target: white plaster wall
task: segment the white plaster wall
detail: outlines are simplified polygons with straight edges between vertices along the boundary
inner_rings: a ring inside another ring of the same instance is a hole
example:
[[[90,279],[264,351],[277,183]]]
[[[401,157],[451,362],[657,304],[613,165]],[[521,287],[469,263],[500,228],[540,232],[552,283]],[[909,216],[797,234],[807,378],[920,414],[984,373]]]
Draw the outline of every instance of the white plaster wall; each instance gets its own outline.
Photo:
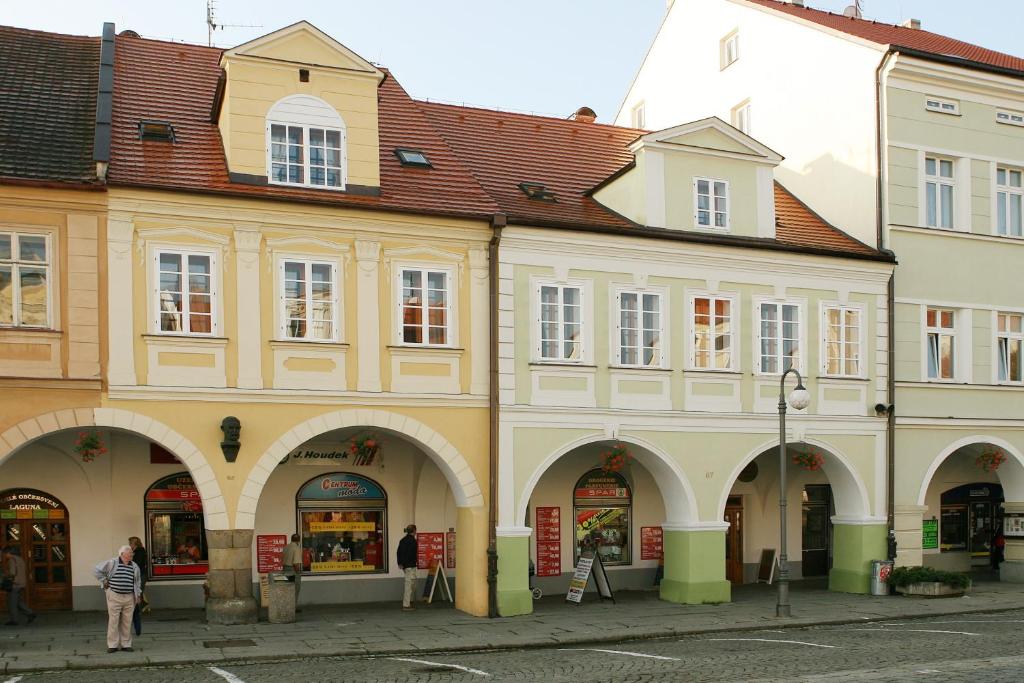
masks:
[[[939,536],[941,545],[942,524],[941,511],[941,497],[942,493],[965,484],[984,483],[999,484],[998,474],[989,472],[985,472],[976,466],[975,461],[976,454],[957,452],[945,460],[936,471],[929,485],[925,502],[927,509],[923,514],[923,519],[930,519],[934,517],[939,520]],[[923,551],[923,563],[928,566],[955,571],[968,571],[971,567],[971,558],[968,552],[943,552],[939,549]]]
[[[144,497],[146,489],[162,477],[187,470],[184,465],[158,465],[149,463],[149,441],[131,434],[100,429],[99,434],[110,451],[85,464],[72,448],[78,430],[63,431],[43,438],[18,451],[0,466],[0,490],[24,487],[38,489],[59,499],[68,509],[71,543],[72,586],[98,586],[91,573],[96,563],[114,556],[121,545],[127,544],[129,536],[136,535],[145,540]],[[201,583],[196,580],[172,582],[178,585]]]
[[[370,466],[354,466],[336,463],[331,464],[301,465],[292,460],[275,468],[262,492],[256,512],[255,534],[283,534],[289,536],[296,531],[297,520],[296,495],[303,484],[310,479],[332,472],[348,472],[372,479],[381,485],[387,495],[387,510],[386,514],[388,573],[339,576],[306,576],[304,582],[368,580],[402,577],[402,572],[396,565],[395,554],[405,526],[411,523],[417,525],[419,532],[445,532],[456,526],[456,509],[452,493],[442,472],[420,449],[397,437],[389,436],[384,439],[378,463]],[[295,450],[337,451],[346,445],[354,434],[346,433],[338,436],[325,435],[300,446]],[[254,581],[258,580],[255,541],[252,562]],[[451,578],[454,570],[447,570]]]
[[[556,506],[560,508],[561,553],[561,572],[566,573],[574,570],[573,556],[575,525],[573,502],[573,492],[576,483],[582,475],[600,464],[600,454],[607,449],[607,445],[593,444],[575,450],[556,461],[540,479],[532,494],[526,526],[535,528],[536,520],[535,508]],[[630,523],[631,564],[611,566],[606,569],[611,572],[629,569],[656,568],[659,563],[655,560],[640,560],[640,528],[644,526],[661,526],[665,521],[665,509],[661,493],[649,471],[635,461],[623,474],[631,488],[633,499]],[[536,563],[536,532],[530,537],[530,556]]]
[[[644,101],[647,129],[656,130],[713,115],[731,123],[731,109],[748,98],[752,107],[752,136],[786,157],[775,177],[832,223],[868,243],[875,244],[875,71],[883,55],[880,51],[789,20],[776,13],[725,0],[679,0],[674,3],[617,115],[616,124],[629,126],[633,106]],[[720,69],[720,39],[738,29],[740,58],[725,70]]]

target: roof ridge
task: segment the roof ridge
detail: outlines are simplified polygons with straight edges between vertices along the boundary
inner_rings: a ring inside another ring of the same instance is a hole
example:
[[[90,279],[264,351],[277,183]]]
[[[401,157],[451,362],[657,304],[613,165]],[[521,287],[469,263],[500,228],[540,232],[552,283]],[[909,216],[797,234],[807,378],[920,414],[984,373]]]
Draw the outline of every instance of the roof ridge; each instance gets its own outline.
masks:
[[[212,46],[208,46],[195,43],[148,37],[140,35],[132,29],[123,29],[116,34],[116,39],[137,40],[153,43],[157,43],[176,46],[176,47],[195,48],[224,53],[228,48],[224,48]],[[125,31],[131,31],[137,35],[125,35]]]
[[[573,119],[541,114],[534,114],[504,110],[476,105],[463,105],[432,101],[428,99],[421,99],[413,98],[414,102],[432,107],[441,107],[459,110],[473,110],[495,114],[519,117],[531,120],[542,119],[560,123],[591,127],[596,126],[622,131],[631,131],[641,135],[652,131],[624,126],[619,126],[614,124],[602,123],[596,121],[590,122],[577,121]]]
[[[86,35],[61,33],[21,27],[10,25],[0,25],[0,30],[6,30],[15,31],[20,33],[61,38],[100,40],[101,35]]]

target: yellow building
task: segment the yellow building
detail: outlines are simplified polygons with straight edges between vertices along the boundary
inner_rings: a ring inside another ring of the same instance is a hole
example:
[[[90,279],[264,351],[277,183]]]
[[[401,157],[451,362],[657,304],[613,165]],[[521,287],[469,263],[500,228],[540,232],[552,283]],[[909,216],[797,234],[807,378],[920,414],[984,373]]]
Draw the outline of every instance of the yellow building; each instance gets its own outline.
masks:
[[[106,190],[96,208],[109,211],[104,236],[101,216],[91,215],[93,277],[105,301],[106,391],[99,397],[95,309],[90,382],[71,383],[84,368],[73,325],[61,333],[32,332],[54,348],[52,372],[64,382],[62,400],[26,400],[16,415],[4,413],[2,490],[15,483],[59,500],[65,520],[68,599],[61,607],[100,608],[102,597],[90,569],[133,535],[143,538],[149,553],[147,594],[158,604],[203,605],[205,582],[210,621],[229,623],[255,620],[254,582],[273,564],[284,536],[300,533],[306,566],[299,603],[398,600],[403,589],[394,551],[408,523],[420,529],[421,568],[440,562],[455,585],[456,606],[475,615],[487,613],[486,571],[489,392],[488,248],[495,205],[463,169],[394,79],[304,21],[228,51],[156,41],[104,27],[114,58],[102,60],[100,85],[113,77],[112,144]],[[15,330],[6,356],[21,360],[42,353]],[[84,221],[53,213],[54,241]],[[106,451],[83,463],[83,438]],[[77,286],[74,253],[62,288]],[[4,221],[31,222],[12,208]],[[69,203],[71,197],[49,193],[47,201]],[[70,396],[80,384],[93,392]],[[69,290],[65,306],[81,298]]]

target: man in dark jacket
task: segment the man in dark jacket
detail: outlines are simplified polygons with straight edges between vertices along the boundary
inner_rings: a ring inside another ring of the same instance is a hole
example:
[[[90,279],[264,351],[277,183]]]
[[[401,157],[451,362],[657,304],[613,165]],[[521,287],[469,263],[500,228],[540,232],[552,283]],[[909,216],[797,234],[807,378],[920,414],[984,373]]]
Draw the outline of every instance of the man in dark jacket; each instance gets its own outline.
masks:
[[[27,623],[31,624],[36,618],[36,614],[25,604],[24,595],[27,585],[27,569],[19,547],[12,545],[2,550],[2,567],[1,576],[12,579],[12,586],[6,597],[9,613],[9,617],[5,625],[10,626],[15,626],[19,624],[18,618],[19,614],[24,614],[27,618]]]
[[[399,543],[397,551],[397,559],[398,565],[404,573],[403,611],[410,611],[415,609],[412,604],[416,580],[418,551],[415,525],[408,525],[404,530],[406,534]]]

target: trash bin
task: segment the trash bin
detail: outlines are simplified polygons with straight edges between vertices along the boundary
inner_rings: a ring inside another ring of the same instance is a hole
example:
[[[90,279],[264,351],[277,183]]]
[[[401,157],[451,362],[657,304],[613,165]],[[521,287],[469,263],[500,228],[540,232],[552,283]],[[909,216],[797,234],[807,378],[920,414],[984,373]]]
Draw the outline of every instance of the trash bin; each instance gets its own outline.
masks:
[[[295,584],[282,574],[273,573],[268,576],[268,622],[273,623],[293,623],[295,619],[296,607]]]
[[[871,563],[871,584],[870,589],[871,595],[880,596],[890,595],[890,590],[888,580],[893,568],[894,562],[885,560],[873,560]]]

